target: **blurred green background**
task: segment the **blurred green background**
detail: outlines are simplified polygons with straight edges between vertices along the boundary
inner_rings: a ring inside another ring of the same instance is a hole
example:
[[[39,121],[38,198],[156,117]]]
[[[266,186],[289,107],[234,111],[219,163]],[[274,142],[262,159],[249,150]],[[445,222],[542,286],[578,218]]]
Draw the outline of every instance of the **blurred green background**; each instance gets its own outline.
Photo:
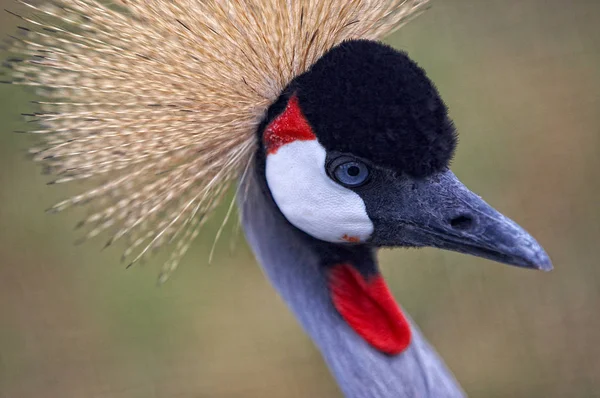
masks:
[[[547,274],[506,267],[476,258],[429,249],[381,252],[382,268],[397,299],[416,320],[472,397],[600,397],[600,155],[600,2],[596,0],[484,0],[438,0],[428,12],[388,39],[395,47],[404,49],[428,71],[448,104],[462,138],[452,169],[466,184],[531,232],[548,249],[556,269]],[[100,251],[102,240],[75,247],[77,211],[51,216],[43,210],[69,194],[64,186],[47,186],[38,166],[27,160],[26,149],[34,143],[33,137],[9,133],[27,128],[18,115],[31,110],[32,92],[13,86],[0,84],[0,398],[69,397],[161,398],[173,397],[340,397],[339,391],[314,347],[268,284],[243,240],[230,252],[228,235],[220,241],[213,265],[206,264],[214,234],[224,214],[223,208],[194,246],[170,281],[159,289],[155,283],[161,259],[127,271],[119,264],[119,250]],[[14,32],[18,21],[6,13],[0,17],[1,36]],[[13,1],[0,0],[0,8],[20,9]]]

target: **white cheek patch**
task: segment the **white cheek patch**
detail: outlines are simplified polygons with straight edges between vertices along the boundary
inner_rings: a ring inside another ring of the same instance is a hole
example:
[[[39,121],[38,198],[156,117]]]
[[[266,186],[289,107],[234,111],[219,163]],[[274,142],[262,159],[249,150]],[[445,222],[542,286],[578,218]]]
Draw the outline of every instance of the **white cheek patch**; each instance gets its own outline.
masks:
[[[294,141],[279,148],[277,152],[266,155],[266,177],[269,188],[278,207],[290,223],[301,230],[318,239],[330,242],[361,242],[369,238],[373,231],[373,225],[367,214],[364,202],[358,194],[336,183],[327,176],[325,169],[326,150],[315,140],[308,141]]]

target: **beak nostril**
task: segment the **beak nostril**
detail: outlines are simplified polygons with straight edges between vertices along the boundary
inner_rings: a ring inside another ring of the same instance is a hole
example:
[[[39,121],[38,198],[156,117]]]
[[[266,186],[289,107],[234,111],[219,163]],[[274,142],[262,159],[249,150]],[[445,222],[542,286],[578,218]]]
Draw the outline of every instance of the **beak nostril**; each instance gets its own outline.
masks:
[[[450,225],[455,229],[462,230],[466,230],[470,229],[473,225],[474,221],[472,217],[468,215],[460,215],[450,220]]]

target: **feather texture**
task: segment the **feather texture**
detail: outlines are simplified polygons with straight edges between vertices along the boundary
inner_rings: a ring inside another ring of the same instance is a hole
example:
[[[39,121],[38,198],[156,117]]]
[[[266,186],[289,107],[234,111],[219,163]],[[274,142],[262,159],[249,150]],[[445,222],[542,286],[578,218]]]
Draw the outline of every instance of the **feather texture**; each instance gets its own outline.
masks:
[[[111,235],[108,244],[127,237],[128,246],[124,254],[133,264],[167,242],[175,246],[161,273],[162,281],[173,271],[206,220],[229,188],[248,167],[256,146],[255,130],[268,107],[294,77],[304,72],[331,48],[348,39],[378,39],[400,26],[424,8],[428,0],[173,0],[116,0],[111,3],[95,0],[58,0],[42,6],[20,1],[30,9],[27,16],[18,16],[28,23],[24,36],[13,42],[11,51],[24,55],[25,59],[11,60],[12,83],[36,87],[44,98],[40,112],[35,114],[41,128],[32,132],[42,137],[42,145],[32,150],[35,160],[42,162],[58,183],[87,179],[92,181],[92,188],[55,205],[53,212],[92,202],[94,211],[79,224],[87,228],[86,239],[106,232]]]

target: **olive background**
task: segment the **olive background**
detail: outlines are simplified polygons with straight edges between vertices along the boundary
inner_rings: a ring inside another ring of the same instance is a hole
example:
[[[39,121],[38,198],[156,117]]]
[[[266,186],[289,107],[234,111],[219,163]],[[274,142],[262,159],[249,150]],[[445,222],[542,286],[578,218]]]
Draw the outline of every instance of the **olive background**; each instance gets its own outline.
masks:
[[[472,397],[600,397],[600,117],[600,2],[596,0],[436,0],[425,14],[386,40],[406,52],[428,71],[447,103],[461,137],[452,169],[469,187],[532,233],[548,251],[556,268],[550,273],[535,272],[496,264],[486,260],[433,249],[383,251],[380,255],[383,272],[396,298],[414,318]],[[65,398],[338,397],[342,396],[314,346],[265,279],[241,236],[232,250],[230,226],[217,244],[215,260],[208,265],[208,255],[227,208],[220,208],[167,284],[157,288],[156,280],[162,257],[128,270],[119,262],[119,248],[102,251],[103,239],[72,245],[80,235],[72,229],[83,213],[79,210],[48,216],[43,210],[82,186],[48,186],[39,166],[27,159],[27,148],[35,144],[35,137],[10,133],[29,128],[18,114],[30,111],[35,92],[11,85],[0,85],[0,398],[58,397]],[[6,13],[0,14],[0,36],[14,33],[19,20]],[[0,8],[21,9],[15,1],[0,0]]]

